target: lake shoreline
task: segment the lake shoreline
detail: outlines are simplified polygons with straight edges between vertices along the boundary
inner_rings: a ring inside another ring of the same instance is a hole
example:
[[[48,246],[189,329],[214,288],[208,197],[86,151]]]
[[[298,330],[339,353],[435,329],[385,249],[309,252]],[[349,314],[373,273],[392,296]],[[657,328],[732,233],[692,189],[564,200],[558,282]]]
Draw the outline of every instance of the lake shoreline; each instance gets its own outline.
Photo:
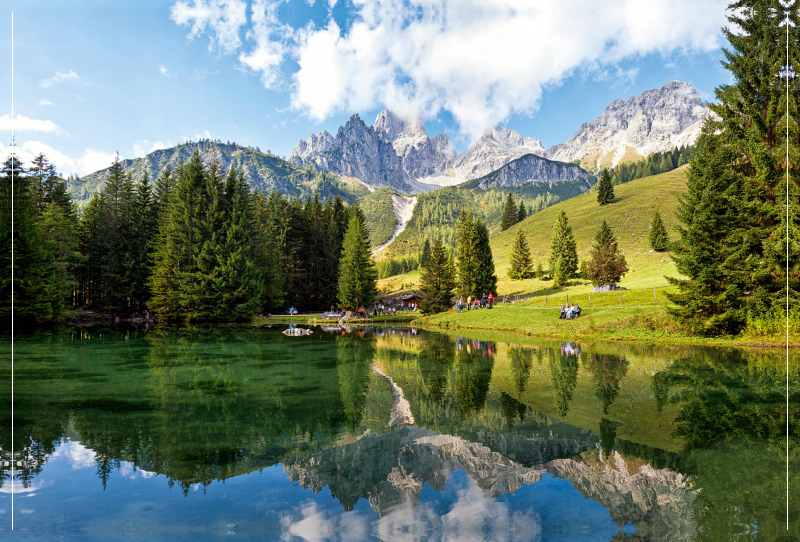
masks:
[[[573,340],[578,339],[613,342],[620,341],[670,345],[691,345],[748,348],[767,350],[786,349],[785,336],[747,337],[720,338],[691,336],[677,326],[666,314],[664,307],[585,308],[582,315],[577,320],[558,320],[559,308],[524,307],[505,304],[495,306],[492,310],[464,311],[460,314],[453,310],[429,316],[423,316],[412,321],[412,325],[433,331],[449,331],[460,330],[512,332],[524,335],[549,339]],[[789,342],[790,349],[800,348],[800,342],[796,340]]]

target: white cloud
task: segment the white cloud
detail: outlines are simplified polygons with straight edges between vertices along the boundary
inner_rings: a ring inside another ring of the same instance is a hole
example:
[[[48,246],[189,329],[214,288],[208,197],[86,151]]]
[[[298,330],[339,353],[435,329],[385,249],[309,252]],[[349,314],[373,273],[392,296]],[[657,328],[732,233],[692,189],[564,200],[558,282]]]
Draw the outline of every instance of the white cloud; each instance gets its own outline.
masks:
[[[165,149],[172,145],[170,143],[166,144],[161,141],[158,141],[152,144],[149,148],[149,150],[145,150],[150,144],[148,140],[137,140],[133,145],[133,150],[135,156],[140,158],[156,150]]]
[[[165,66],[161,65],[160,65],[159,69],[160,73],[168,77],[170,77],[170,74],[168,70]]]
[[[70,465],[73,470],[77,470],[95,466],[95,452],[79,443],[74,441],[67,441],[59,446],[52,456],[54,458],[65,456],[69,461]]]
[[[252,19],[253,27],[247,34],[247,38],[255,42],[255,47],[250,53],[242,53],[238,57],[242,64],[262,75],[262,81],[267,88],[273,87],[279,75],[278,69],[285,53],[285,46],[283,42],[272,40],[273,36],[280,38],[282,36],[291,35],[290,27],[280,24],[277,17],[277,9],[281,2],[269,2],[265,0],[254,0],[252,8]]]
[[[204,130],[204,132],[200,134],[195,134],[194,138],[198,140],[201,139],[211,139],[211,136],[208,130]],[[188,139],[184,137],[185,141],[189,141]]]
[[[38,105],[41,106],[53,105],[54,104],[50,101],[45,99],[43,99],[39,101]]]
[[[26,488],[20,480],[11,480],[10,484],[4,484],[0,489],[0,493],[5,493],[9,494],[12,493],[17,494],[28,493],[32,494],[36,491],[43,488],[47,485],[44,480],[40,479],[32,482]]]
[[[16,156],[24,164],[28,163],[41,152],[56,166],[58,172],[63,175],[74,173],[85,175],[110,166],[116,153],[106,153],[102,151],[87,149],[78,157],[70,157],[42,142],[29,140],[16,145]],[[10,153],[10,148],[0,144],[0,160],[5,161]]]
[[[56,83],[62,82],[66,80],[79,79],[79,77],[75,72],[70,70],[70,73],[62,73],[57,71],[53,77],[48,79],[42,79],[40,82],[42,87],[49,87]]]
[[[189,25],[191,29],[189,36],[190,40],[205,32],[206,26],[210,27],[213,32],[209,46],[209,50],[213,50],[215,46],[220,48],[225,54],[234,52],[241,44],[239,29],[247,23],[246,11],[247,5],[244,0],[188,0],[176,2],[171,9],[170,14],[173,21],[180,25]]]
[[[15,132],[22,131],[31,131],[50,132],[58,134],[62,132],[61,128],[50,120],[38,120],[29,118],[18,114],[15,118],[13,124],[13,128]],[[12,125],[10,114],[0,116],[0,131],[11,131]]]
[[[544,86],[557,84],[586,66],[597,66],[599,75],[609,68],[611,78],[619,62],[651,53],[710,51],[720,47],[720,27],[725,24],[726,0],[605,0],[577,0],[545,3],[526,0],[499,0],[490,3],[480,0],[354,0],[355,18],[344,32],[331,17],[322,29],[310,23],[298,32],[276,21],[274,4],[266,0],[256,0],[253,5],[252,27],[247,34],[254,45],[238,54],[242,64],[261,73],[266,87],[275,86],[281,59],[290,57],[299,64],[292,76],[292,106],[318,121],[335,114],[389,107],[403,113],[419,112],[429,119],[446,110],[453,114],[462,132],[477,138],[486,128],[514,114],[529,114],[536,111]],[[190,38],[204,31],[207,26],[213,30],[212,40],[228,51],[241,47],[237,30],[244,24],[239,18],[225,17],[221,5],[197,0],[190,5],[179,1],[173,8],[173,19],[182,24],[191,24]]]

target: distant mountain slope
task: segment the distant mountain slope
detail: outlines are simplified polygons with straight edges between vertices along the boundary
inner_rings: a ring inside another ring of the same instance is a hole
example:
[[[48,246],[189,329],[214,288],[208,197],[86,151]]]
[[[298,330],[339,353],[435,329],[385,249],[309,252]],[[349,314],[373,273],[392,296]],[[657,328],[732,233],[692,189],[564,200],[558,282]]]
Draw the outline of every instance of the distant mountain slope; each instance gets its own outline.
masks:
[[[545,157],[566,162],[579,161],[584,168],[594,171],[603,167],[611,167],[626,161],[635,161],[653,152],[668,151],[676,147],[690,146],[696,141],[702,124],[709,112],[696,89],[689,83],[673,81],[657,89],[648,90],[625,101],[618,99],[611,103],[601,115],[590,123],[586,123],[565,143],[556,145],[547,149]]]
[[[302,168],[274,156],[249,147],[209,140],[202,140],[198,142],[189,142],[166,149],[154,151],[141,158],[123,160],[124,169],[138,182],[146,173],[152,181],[167,167],[174,169],[198,150],[204,163],[209,164],[217,157],[223,170],[227,172],[232,164],[239,170],[243,170],[252,189],[266,192],[275,189],[294,196],[306,196],[317,192],[324,197],[339,195],[350,204],[358,197],[369,193],[369,188],[356,180],[325,172],[316,171],[310,168]],[[101,189],[107,178],[109,169],[107,168],[82,177],[69,179],[67,187],[80,207],[86,204],[93,194]]]
[[[546,185],[551,187],[555,184],[576,183],[585,190],[591,188],[590,176],[587,172],[576,165],[550,160],[531,154],[527,154],[508,163],[482,177],[476,179],[478,187],[485,190],[495,188],[519,188],[527,184],[542,186]]]
[[[392,195],[399,194],[396,190],[390,187],[382,187],[365,196],[359,198],[358,204],[365,216],[369,232],[370,248],[373,249],[387,241],[392,234],[397,222],[392,206]]]

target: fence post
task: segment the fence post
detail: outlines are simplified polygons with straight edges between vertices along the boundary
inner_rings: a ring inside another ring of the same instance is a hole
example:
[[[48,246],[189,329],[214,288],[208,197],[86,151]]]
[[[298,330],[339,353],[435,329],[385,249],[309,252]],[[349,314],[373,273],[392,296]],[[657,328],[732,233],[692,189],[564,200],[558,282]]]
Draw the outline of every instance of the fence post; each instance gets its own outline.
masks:
[[[653,286],[654,301],[657,301],[656,292],[655,286],[654,288]]]
[[[622,292],[618,292],[620,304],[622,304],[621,293]]]
[[[547,306],[547,295],[545,298],[545,303]]]
[[[591,296],[589,293],[589,301],[590,305],[592,304],[591,300]]]
[[[569,304],[569,298],[567,293],[566,296],[566,303]]]

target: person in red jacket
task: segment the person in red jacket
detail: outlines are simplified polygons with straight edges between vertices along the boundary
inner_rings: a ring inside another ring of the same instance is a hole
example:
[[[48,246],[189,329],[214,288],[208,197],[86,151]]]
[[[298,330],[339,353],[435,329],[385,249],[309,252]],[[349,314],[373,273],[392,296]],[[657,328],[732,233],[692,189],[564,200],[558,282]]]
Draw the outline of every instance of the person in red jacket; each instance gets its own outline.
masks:
[[[490,292],[488,296],[488,308],[492,309],[494,297],[492,293]]]

